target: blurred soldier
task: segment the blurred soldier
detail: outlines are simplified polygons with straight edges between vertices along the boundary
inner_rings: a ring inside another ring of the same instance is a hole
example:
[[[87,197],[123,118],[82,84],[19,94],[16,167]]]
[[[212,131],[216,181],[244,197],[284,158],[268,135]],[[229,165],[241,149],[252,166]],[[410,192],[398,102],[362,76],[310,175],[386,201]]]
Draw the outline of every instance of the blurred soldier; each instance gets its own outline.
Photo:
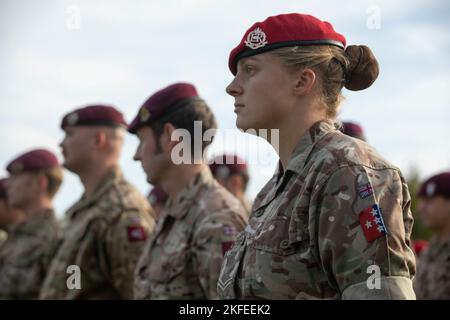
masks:
[[[419,190],[419,200],[417,208],[425,226],[433,230],[435,234],[429,243],[428,247],[421,255],[418,264],[417,276],[414,281],[414,288],[418,299],[450,299],[450,172],[444,172],[433,176],[424,182]]]
[[[361,140],[366,141],[366,138],[362,127],[358,124],[351,122],[342,122],[342,126],[340,127],[340,131],[347,135]]]
[[[306,14],[291,13],[273,16],[252,25],[229,55],[229,66],[234,78],[225,90],[235,99],[236,126],[245,131],[260,132],[265,129],[277,129],[276,139],[262,135],[276,150],[280,159],[278,169],[256,197],[248,225],[225,257],[218,283],[219,297],[226,299],[415,299],[411,281],[415,273],[415,260],[409,243],[413,220],[410,210],[410,196],[401,171],[381,157],[372,147],[362,141],[348,137],[337,130],[335,121],[344,86],[351,90],[367,89],[377,78],[379,72],[377,60],[367,46],[346,46],[345,37],[334,30],[331,24]]]
[[[0,246],[7,238],[7,232],[10,227],[23,221],[25,217],[23,211],[17,208],[12,207],[8,204],[7,197],[7,184],[8,178],[0,179]]]
[[[111,106],[95,105],[78,109],[64,116],[61,127],[65,132],[65,137],[61,144],[62,152],[64,156],[64,167],[78,175],[84,187],[84,194],[66,213],[68,222],[64,232],[64,238],[53,260],[41,291],[41,298],[48,299],[109,299],[132,298],[133,274],[136,264],[146,240],[154,226],[153,212],[147,201],[123,176],[119,167],[119,159],[124,137],[124,128],[126,124],[121,113]]]
[[[161,186],[169,195],[169,199],[157,224],[154,235],[150,239],[136,269],[135,298],[140,299],[212,299],[217,297],[217,281],[224,254],[235,240],[235,235],[245,227],[245,211],[239,201],[234,197],[213,178],[209,168],[203,158],[203,151],[211,142],[212,136],[204,138],[216,128],[216,121],[209,107],[198,95],[194,86],[184,83],[177,83],[161,90],[150,97],[140,109],[137,116],[129,126],[129,131],[137,135],[140,141],[134,159],[140,161],[150,183]],[[181,134],[183,141],[178,141]],[[179,155],[183,157],[180,162]]]
[[[148,200],[150,203],[155,212],[156,218],[159,218],[164,207],[168,199],[168,195],[162,188],[158,186],[154,186],[154,187],[151,191],[148,196]]]
[[[246,196],[245,193],[249,180],[249,176],[245,160],[235,155],[231,155],[223,154],[212,159],[209,166],[213,175],[216,180],[236,197],[240,200],[246,211],[249,217],[251,210],[251,203]]]
[[[10,176],[7,182],[7,196],[9,206],[17,209],[10,218],[14,224],[8,225],[8,238],[0,248],[0,299],[34,299],[38,298],[40,288],[52,257],[56,249],[59,237],[59,229],[52,206],[52,200],[61,185],[63,175],[62,170],[55,155],[46,150],[37,149],[26,153],[13,160],[7,167]]]

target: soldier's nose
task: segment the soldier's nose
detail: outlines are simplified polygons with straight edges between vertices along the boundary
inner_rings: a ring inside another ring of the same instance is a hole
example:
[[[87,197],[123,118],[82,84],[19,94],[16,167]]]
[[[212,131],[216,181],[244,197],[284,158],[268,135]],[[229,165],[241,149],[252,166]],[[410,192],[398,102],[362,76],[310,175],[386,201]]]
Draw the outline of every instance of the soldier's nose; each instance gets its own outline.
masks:
[[[236,77],[226,88],[226,93],[234,97],[237,96],[242,93],[242,88],[236,84]]]

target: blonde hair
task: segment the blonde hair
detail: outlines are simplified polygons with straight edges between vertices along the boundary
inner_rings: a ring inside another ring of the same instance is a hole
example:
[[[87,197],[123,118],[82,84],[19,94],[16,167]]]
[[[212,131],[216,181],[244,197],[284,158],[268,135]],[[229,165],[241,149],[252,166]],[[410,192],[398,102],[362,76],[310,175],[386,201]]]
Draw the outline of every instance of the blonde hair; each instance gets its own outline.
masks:
[[[273,50],[271,53],[280,59],[288,69],[296,71],[302,69],[309,68],[316,72],[320,94],[321,103],[326,109],[326,117],[332,120],[336,118],[341,103],[344,98],[341,92],[344,86],[350,90],[362,90],[370,86],[377,78],[379,71],[378,64],[373,54],[369,48],[365,46],[350,46],[345,50],[334,46],[326,45],[310,45],[306,46],[300,46],[286,47]]]

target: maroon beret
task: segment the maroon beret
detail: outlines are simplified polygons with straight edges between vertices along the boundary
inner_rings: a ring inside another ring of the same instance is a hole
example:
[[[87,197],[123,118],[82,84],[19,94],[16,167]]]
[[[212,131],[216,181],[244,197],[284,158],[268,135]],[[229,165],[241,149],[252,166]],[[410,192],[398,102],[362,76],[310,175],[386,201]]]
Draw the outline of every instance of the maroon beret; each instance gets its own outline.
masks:
[[[219,178],[226,178],[233,174],[248,174],[246,161],[236,155],[228,154],[222,154],[224,155],[217,156],[209,161],[209,166],[214,177]]]
[[[111,106],[103,105],[90,105],[85,107],[77,109],[65,115],[62,120],[61,125],[62,130],[67,126],[122,126],[126,127],[127,125],[122,113],[115,108]]]
[[[366,140],[365,137],[364,132],[361,126],[355,123],[349,122],[344,122],[343,121],[342,126],[340,129],[343,133],[349,136],[360,139],[365,141]]]
[[[151,191],[148,196],[148,199],[151,205],[159,204],[164,205],[168,199],[168,195],[164,190],[157,186],[155,186]]]
[[[36,149],[25,153],[16,158],[7,165],[7,171],[11,174],[17,174],[28,171],[43,170],[60,166],[57,157],[51,152],[47,150],[43,149]]]
[[[176,110],[180,107],[185,106],[186,102],[200,98],[196,89],[192,84],[186,83],[176,83],[158,91],[149,97],[140,108],[138,113],[128,127],[128,131],[131,133],[136,133],[139,128],[146,124],[149,124]]]
[[[1,179],[0,180],[0,199],[6,199],[7,197],[6,188],[6,184],[8,180],[7,178],[3,178]]]
[[[237,63],[239,59],[255,55],[279,48],[291,46],[312,45],[333,45],[338,47],[345,48],[346,44],[346,40],[344,36],[334,31],[333,27],[330,23],[320,20],[310,15],[295,13],[272,16],[261,22],[257,22],[250,27],[245,33],[239,45],[232,50],[229,56],[229,68],[234,75],[237,73]]]
[[[420,188],[418,193],[419,197],[427,197],[442,196],[446,198],[450,199],[450,172],[445,172],[438,174],[431,177],[422,184]]]

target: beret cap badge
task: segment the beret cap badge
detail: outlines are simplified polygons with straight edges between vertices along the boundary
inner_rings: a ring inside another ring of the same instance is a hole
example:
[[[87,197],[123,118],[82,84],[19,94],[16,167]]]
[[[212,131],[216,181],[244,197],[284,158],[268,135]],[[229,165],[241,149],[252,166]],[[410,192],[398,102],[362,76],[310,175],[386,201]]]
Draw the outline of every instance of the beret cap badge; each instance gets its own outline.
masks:
[[[67,116],[67,124],[70,125],[75,125],[78,121],[79,117],[77,113],[75,112],[71,113],[71,114]]]
[[[426,187],[426,195],[430,197],[432,197],[434,195],[436,188],[436,184],[434,182],[430,182]]]
[[[259,27],[257,27],[252,31],[248,34],[247,39],[245,42],[245,45],[250,48],[254,50],[265,46],[268,43],[266,35],[263,30]]]
[[[144,107],[143,106],[139,112],[139,117],[141,122],[145,122],[148,121],[151,115],[150,111],[146,108]]]

